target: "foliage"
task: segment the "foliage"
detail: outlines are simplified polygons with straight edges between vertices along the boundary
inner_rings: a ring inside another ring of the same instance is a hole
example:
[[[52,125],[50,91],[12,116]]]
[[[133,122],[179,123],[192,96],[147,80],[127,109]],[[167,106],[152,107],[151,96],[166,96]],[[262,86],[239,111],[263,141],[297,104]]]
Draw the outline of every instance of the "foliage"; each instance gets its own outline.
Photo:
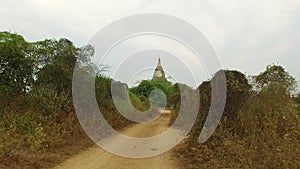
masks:
[[[130,100],[132,104],[137,110],[141,111],[145,111],[149,109],[150,107],[150,103],[148,99],[143,96],[141,96],[139,97],[134,94],[130,92],[129,94]]]
[[[146,105],[146,107],[148,107],[147,104],[149,105],[151,101],[151,103],[159,107],[161,107],[165,106],[163,102],[163,100],[167,99],[166,100],[168,103],[168,98],[176,92],[173,86],[170,82],[166,81],[156,80],[143,80],[139,85],[130,89],[130,92],[140,98]],[[169,102],[168,104],[167,102],[167,106],[170,106]],[[148,98],[149,100],[146,99]]]
[[[174,93],[173,87],[171,83],[167,81],[149,80],[144,80],[136,87],[134,87],[130,89],[131,92],[139,96],[146,96],[144,97],[148,98],[151,92],[156,89],[161,89],[167,97]]]
[[[260,90],[271,85],[274,85],[281,86],[285,89],[287,93],[291,93],[291,92],[295,91],[296,86],[296,82],[294,78],[293,77],[289,75],[289,73],[285,71],[285,70],[282,66],[274,65],[269,65],[264,72],[263,72],[256,76],[254,76],[255,86]]]
[[[200,112],[190,136],[178,150],[177,156],[180,156],[186,168],[300,168],[299,148],[300,140],[300,122],[299,116],[296,112],[294,101],[289,92],[293,86],[292,79],[285,70],[279,75],[289,82],[282,81],[278,83],[278,77],[276,71],[272,72],[268,66],[266,73],[262,73],[261,76],[256,76],[253,85],[255,87],[252,91],[244,75],[235,71],[225,71],[227,82],[227,102],[225,108],[224,117],[219,126],[210,139],[204,144],[199,144],[197,139],[204,123],[210,103],[210,81],[204,82],[199,86],[200,91],[201,103]],[[230,112],[235,118],[230,119],[227,112]],[[259,90],[256,89],[259,85]]]
[[[14,92],[25,93],[29,87],[31,87],[33,80],[33,75],[34,59],[31,57],[30,52],[31,47],[30,43],[26,42],[22,36],[16,34],[12,34],[8,32],[0,32],[0,87],[0,91],[5,91],[10,93]]]
[[[131,88],[130,91],[135,94],[140,96],[144,96],[144,97],[148,98],[149,94],[150,96],[151,90],[152,92],[155,88],[155,87],[153,83],[151,83],[151,81],[144,80],[136,87]]]
[[[183,92],[185,92],[187,90],[194,90],[189,86],[185,84],[177,83],[173,85],[173,91],[174,93],[168,97],[167,108],[168,106],[171,110],[171,116],[169,125],[170,124],[171,124],[177,119],[179,111],[180,111],[181,101],[181,97],[183,97],[182,91]]]
[[[38,69],[37,75],[37,79],[35,83],[36,86],[47,86],[52,88],[59,93],[63,92],[69,94],[71,93],[72,79],[73,70],[75,65],[76,61],[80,64],[85,64],[89,62],[90,58],[93,54],[93,50],[90,45],[80,48],[76,48],[70,40],[64,39],[57,40],[59,41],[53,40],[49,40],[41,41],[34,43],[35,48],[34,52],[35,56],[40,63]]]
[[[252,156],[248,157],[252,164],[248,164],[253,168],[298,168],[300,165],[299,160],[299,149],[296,148],[299,144],[300,132],[299,118],[296,113],[292,98],[286,94],[286,88],[282,86],[280,87],[273,85],[264,89],[256,95],[251,97],[247,102],[247,103],[241,110],[239,114],[239,127],[241,131],[239,132],[243,139],[245,146],[249,148],[249,151],[252,151]],[[295,147],[295,148],[292,152],[290,147]],[[272,156],[268,155],[272,152]]]
[[[93,54],[94,49],[89,45],[79,48],[75,47],[72,42],[67,39],[53,40],[47,40],[29,43],[20,35],[4,32],[0,32],[0,136],[0,167],[11,168],[50,168],[57,164],[60,160],[85,148],[92,145],[92,143],[83,131],[76,117],[71,96],[72,78],[73,71],[76,61],[80,67],[89,67],[90,63],[90,59]],[[110,89],[111,79],[99,75],[96,79],[96,97],[103,101],[99,104],[105,117],[112,126],[116,128],[121,128],[131,123],[119,114],[114,107],[111,97]],[[133,100],[136,105],[141,104],[137,97],[132,95]],[[90,70],[94,70],[93,66]]]
[[[238,115],[239,110],[244,103],[248,97],[250,92],[251,87],[248,82],[244,74],[238,71],[226,70],[225,69],[226,85],[227,90],[226,95],[226,102],[223,114],[223,118],[221,119],[221,123],[233,132],[234,128],[235,121]],[[211,101],[211,82],[217,76],[214,76],[211,81],[205,81],[198,87],[200,96],[200,104],[199,115],[192,131],[192,136],[198,136],[201,130],[210,109]]]

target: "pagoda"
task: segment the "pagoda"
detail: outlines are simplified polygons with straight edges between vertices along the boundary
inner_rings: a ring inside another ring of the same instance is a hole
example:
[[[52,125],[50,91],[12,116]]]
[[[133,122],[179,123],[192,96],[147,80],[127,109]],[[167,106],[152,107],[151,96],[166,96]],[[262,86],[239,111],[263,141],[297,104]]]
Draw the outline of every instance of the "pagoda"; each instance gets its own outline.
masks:
[[[161,65],[161,60],[159,57],[157,66],[154,72],[152,80],[166,81],[165,74],[163,69]]]

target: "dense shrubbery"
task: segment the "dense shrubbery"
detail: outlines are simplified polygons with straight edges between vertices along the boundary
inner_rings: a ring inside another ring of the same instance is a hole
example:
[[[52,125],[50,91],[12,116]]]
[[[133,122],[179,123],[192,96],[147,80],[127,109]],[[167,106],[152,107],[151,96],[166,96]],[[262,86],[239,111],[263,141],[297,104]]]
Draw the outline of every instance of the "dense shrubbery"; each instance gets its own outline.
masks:
[[[167,98],[168,97],[172,94],[175,92],[174,91],[173,87],[171,83],[167,81],[151,80],[143,80],[139,85],[130,89],[131,92],[138,96],[143,96],[147,98],[153,90],[158,89],[162,90],[165,94]]]
[[[300,168],[300,160],[299,156],[300,150],[299,146],[300,142],[300,125],[299,114],[296,113],[296,108],[295,103],[290,93],[293,89],[294,83],[294,79],[280,66],[273,65],[268,67],[266,71],[257,76],[253,77],[252,90],[244,75],[235,71],[225,71],[227,82],[227,101],[223,118],[213,136],[204,144],[199,144],[197,141],[209,108],[210,102],[210,82],[205,82],[199,86],[201,99],[201,105],[198,118],[189,138],[178,150],[178,156],[185,154],[182,159],[188,168]]]
[[[107,77],[99,76],[97,76],[95,82],[96,97],[98,102],[99,108],[101,112],[111,126],[118,129],[123,127],[131,123],[133,123],[132,122],[123,117],[120,113],[119,115],[117,108],[115,107],[111,92],[112,88],[112,84],[121,86],[120,87],[120,88],[117,87],[113,90],[120,89],[125,89],[123,90],[122,90],[123,94],[128,91],[128,89],[127,85],[120,82],[116,82],[111,79]],[[147,99],[142,100],[143,97],[139,97],[129,91],[129,98],[133,106],[137,109],[141,111],[145,111],[146,110],[150,107],[149,103]],[[123,101],[125,100],[124,96],[118,96],[115,101],[120,103],[121,104],[126,104],[127,107],[127,102]],[[118,90],[113,92],[118,93]]]
[[[173,89],[174,93],[168,97],[168,101],[167,106],[168,107],[171,109],[171,115],[170,122],[169,124],[171,125],[177,119],[179,111],[180,111],[181,103],[182,96],[183,98],[182,92],[184,92],[186,90],[193,90],[192,88],[187,85],[178,83],[176,83],[175,85],[174,83]],[[192,104],[191,106],[193,106]]]
[[[12,96],[14,95],[0,97],[11,103],[12,104],[6,104],[5,102],[1,102],[1,107],[3,107],[0,117],[0,136],[1,134],[0,162],[8,168],[20,167],[43,168],[55,165],[59,161],[61,157],[66,157],[67,153],[75,152],[91,144],[81,128],[74,113],[72,111],[72,104],[65,94],[58,95],[56,92],[50,89],[35,89],[32,93],[24,95]],[[67,147],[76,143],[78,142],[77,148],[72,149],[67,149]]]
[[[130,89],[130,92],[138,97],[140,101],[141,100],[147,102],[150,108],[150,102],[154,103],[152,104],[157,104],[157,106],[162,107],[163,107],[166,105],[163,105],[161,101],[164,99],[162,94],[161,94],[158,92],[155,94],[152,93],[151,97],[149,97],[152,91],[158,89],[162,91],[166,98],[166,101],[168,102],[168,99],[168,98],[176,92],[171,82],[166,81],[154,80],[143,80],[139,85]],[[170,105],[167,103],[166,107]],[[149,102],[147,98],[151,99],[149,100]]]
[[[80,48],[75,47],[72,42],[66,39],[54,40],[47,40],[30,43],[25,41],[22,36],[5,32],[0,32],[0,136],[0,168],[11,168],[15,167],[22,168],[48,168],[56,164],[66,157],[88,146],[92,145],[92,143],[83,131],[76,117],[73,106],[71,94],[73,68],[77,60],[79,64],[84,64],[88,63],[93,53],[93,49],[90,45]],[[131,123],[119,114],[114,107],[112,102],[110,89],[111,79],[98,75],[95,81],[96,97],[98,98],[101,111],[110,124],[116,128],[121,128]],[[142,109],[144,105],[136,96],[130,95],[135,106]]]
[[[236,71],[233,71],[225,70],[226,84],[227,90],[226,97],[226,101],[225,108],[223,114],[223,119],[221,120],[224,125],[231,130],[233,130],[238,111],[241,107],[248,97],[250,92],[251,86],[249,85],[245,75],[240,72]],[[203,123],[207,116],[208,112],[210,108],[211,96],[211,85],[210,81],[205,81],[207,82],[204,82],[198,87],[200,95],[200,103],[199,118],[201,122],[201,126],[197,126],[201,128],[194,128],[195,132],[199,132],[202,127]]]
[[[231,71],[228,70],[224,71],[226,78],[227,91],[226,98],[226,103],[222,121],[225,123],[226,121],[226,127],[233,129],[235,126],[231,123],[235,123],[235,119],[237,118],[237,112],[243,104],[249,95],[250,90],[251,86],[249,85],[245,75],[237,71]],[[199,136],[201,130],[210,108],[211,96],[211,85],[210,81],[205,81],[198,87],[200,98],[200,107],[197,120],[195,125],[192,131],[192,136]],[[170,97],[170,101],[172,101],[176,108],[178,110],[180,109],[180,94],[178,91],[175,95]],[[177,117],[177,111],[173,110],[173,116]]]

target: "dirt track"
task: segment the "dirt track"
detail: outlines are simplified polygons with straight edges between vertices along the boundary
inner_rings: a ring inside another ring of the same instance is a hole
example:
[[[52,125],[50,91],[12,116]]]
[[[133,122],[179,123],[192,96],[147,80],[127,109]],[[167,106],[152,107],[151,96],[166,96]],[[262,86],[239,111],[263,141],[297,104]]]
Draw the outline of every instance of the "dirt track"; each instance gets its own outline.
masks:
[[[62,164],[55,168],[60,169],[176,169],[179,167],[173,157],[171,157],[172,152],[170,151],[158,156],[149,158],[139,159],[134,159],[126,158],[114,155],[102,149],[95,145],[94,147],[82,152],[67,160]],[[153,136],[163,132],[168,128],[169,116],[168,114],[164,114],[158,119],[150,123],[138,124],[133,125],[121,131],[122,133],[132,137],[136,137],[140,138]]]

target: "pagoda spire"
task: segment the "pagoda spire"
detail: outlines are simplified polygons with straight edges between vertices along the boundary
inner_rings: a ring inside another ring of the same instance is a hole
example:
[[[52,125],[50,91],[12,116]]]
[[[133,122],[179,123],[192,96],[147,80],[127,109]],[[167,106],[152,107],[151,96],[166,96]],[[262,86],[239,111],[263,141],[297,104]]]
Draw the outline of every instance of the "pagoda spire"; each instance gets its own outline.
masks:
[[[158,64],[157,66],[161,66],[161,60],[159,55]]]
[[[158,63],[153,75],[153,78],[151,79],[156,80],[164,81],[166,80],[165,78],[165,74],[163,69],[161,65],[161,60],[159,55]]]

